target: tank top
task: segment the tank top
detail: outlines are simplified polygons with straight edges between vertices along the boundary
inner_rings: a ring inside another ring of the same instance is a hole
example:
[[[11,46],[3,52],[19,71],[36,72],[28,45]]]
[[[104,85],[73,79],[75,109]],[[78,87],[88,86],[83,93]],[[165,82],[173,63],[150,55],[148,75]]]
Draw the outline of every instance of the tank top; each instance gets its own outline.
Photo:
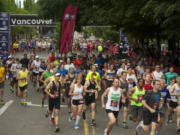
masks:
[[[154,71],[153,73],[156,80],[161,80],[161,78],[163,74],[164,73],[160,72]]]
[[[113,79],[116,74],[114,70],[112,71],[108,70],[107,73],[107,80],[109,81],[113,81]]]
[[[21,71],[23,70],[19,71],[19,77],[22,78],[27,78],[23,80],[20,80],[18,81],[19,87],[23,87],[28,84],[28,80],[27,82],[28,77],[28,73],[27,68],[25,71]]]
[[[78,85],[76,83],[73,91],[73,93],[79,92],[79,94],[77,95],[72,96],[73,101],[74,100],[78,100],[83,99],[82,92],[83,94],[83,88],[82,84],[80,88],[76,86]]]
[[[140,91],[137,86],[135,87],[135,91],[132,95],[132,98],[137,99],[138,99],[138,102],[136,102],[133,100],[131,100],[131,105],[134,105],[140,107],[142,106],[142,100],[145,94],[145,89],[144,88]]]
[[[175,94],[180,93],[180,88],[177,83],[174,84],[175,90],[174,88],[173,94]],[[178,100],[180,97],[175,96],[171,96],[171,100],[174,102],[178,102]]]
[[[120,88],[119,88],[116,90],[115,91],[113,87],[110,87],[110,89],[108,95],[108,99],[106,105],[106,109],[108,109],[112,111],[119,111],[119,106],[121,94]]]
[[[91,81],[88,82],[90,83],[89,86],[88,85],[87,90],[96,90],[96,83],[94,81],[94,85]],[[86,93],[86,96],[95,96],[95,93]]]
[[[123,94],[127,95],[128,89],[128,82],[127,81],[123,82],[120,78],[120,87],[121,89],[125,89],[127,91]]]
[[[51,94],[55,95],[55,98],[60,98],[60,88],[61,86],[59,82],[58,81],[59,87],[57,87],[54,81],[52,81],[53,85],[50,91]]]

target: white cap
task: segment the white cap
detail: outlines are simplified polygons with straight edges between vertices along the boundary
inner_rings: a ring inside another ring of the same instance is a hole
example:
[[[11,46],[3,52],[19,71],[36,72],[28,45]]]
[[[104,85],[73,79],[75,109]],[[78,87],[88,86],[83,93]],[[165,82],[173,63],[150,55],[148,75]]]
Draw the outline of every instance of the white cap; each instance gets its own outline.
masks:
[[[62,60],[60,60],[60,63],[64,61]]]
[[[8,58],[12,58],[11,54],[9,57],[8,55]]]
[[[37,58],[39,58],[39,56],[34,57]]]
[[[62,75],[60,73],[56,73],[55,75],[56,77]]]

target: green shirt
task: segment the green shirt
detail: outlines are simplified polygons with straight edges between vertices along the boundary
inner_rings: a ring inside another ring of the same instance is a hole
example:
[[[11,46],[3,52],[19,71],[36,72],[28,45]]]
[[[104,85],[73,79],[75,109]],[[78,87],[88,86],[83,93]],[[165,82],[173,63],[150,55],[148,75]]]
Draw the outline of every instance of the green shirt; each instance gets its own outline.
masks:
[[[45,71],[44,74],[44,81],[48,78],[52,76],[54,74],[51,72]],[[43,85],[43,89],[44,88],[47,86]],[[48,81],[47,84],[49,83]]]
[[[143,90],[139,90],[136,85],[135,90],[136,91],[132,94],[132,98],[139,100],[137,101],[139,102],[135,102],[134,100],[131,100],[131,105],[138,106],[136,107],[141,107],[142,105],[142,100],[145,94],[145,90],[143,87]]]
[[[177,78],[178,76],[178,74],[174,72],[172,73],[169,72],[165,73],[166,84],[167,86],[170,85],[170,82],[172,78]]]

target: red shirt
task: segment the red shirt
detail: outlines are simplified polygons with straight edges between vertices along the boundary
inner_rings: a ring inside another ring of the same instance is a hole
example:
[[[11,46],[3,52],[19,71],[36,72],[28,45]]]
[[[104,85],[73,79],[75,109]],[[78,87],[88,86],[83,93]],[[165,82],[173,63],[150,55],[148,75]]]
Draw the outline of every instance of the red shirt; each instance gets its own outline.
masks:
[[[143,88],[147,91],[145,92],[147,92],[153,89],[151,83],[147,84],[144,84]]]
[[[83,60],[77,59],[74,61],[74,65],[77,66],[79,64],[83,64]]]
[[[49,56],[50,61],[53,62],[54,62],[55,58],[55,56]]]

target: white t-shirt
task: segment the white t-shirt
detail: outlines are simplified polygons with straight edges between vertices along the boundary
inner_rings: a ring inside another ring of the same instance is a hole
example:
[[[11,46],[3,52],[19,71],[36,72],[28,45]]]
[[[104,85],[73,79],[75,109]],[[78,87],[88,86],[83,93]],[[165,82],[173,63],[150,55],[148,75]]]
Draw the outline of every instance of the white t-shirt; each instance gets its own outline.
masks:
[[[110,87],[109,94],[108,92],[108,97],[106,105],[106,109],[113,111],[119,111],[119,102],[120,104],[121,92],[119,87],[117,90],[116,89],[115,91],[113,87]]]
[[[160,72],[154,71],[153,74],[155,78],[155,80],[161,80],[163,75],[163,74],[160,70]]]
[[[78,85],[76,83],[73,91],[73,93],[79,92],[79,95],[76,95],[72,96],[72,100],[78,100],[83,99],[83,94],[82,96],[83,92],[83,88],[82,84],[80,88],[76,86]]]
[[[35,67],[33,69],[34,74],[35,73],[39,73],[39,70],[41,63],[40,59],[39,61],[34,60],[33,63]]]
[[[74,68],[74,64],[72,62],[71,64],[66,64],[64,67],[68,72],[69,68]]]
[[[122,69],[124,68],[119,68],[117,72],[117,75],[118,73],[121,77],[121,73],[126,70]]]

